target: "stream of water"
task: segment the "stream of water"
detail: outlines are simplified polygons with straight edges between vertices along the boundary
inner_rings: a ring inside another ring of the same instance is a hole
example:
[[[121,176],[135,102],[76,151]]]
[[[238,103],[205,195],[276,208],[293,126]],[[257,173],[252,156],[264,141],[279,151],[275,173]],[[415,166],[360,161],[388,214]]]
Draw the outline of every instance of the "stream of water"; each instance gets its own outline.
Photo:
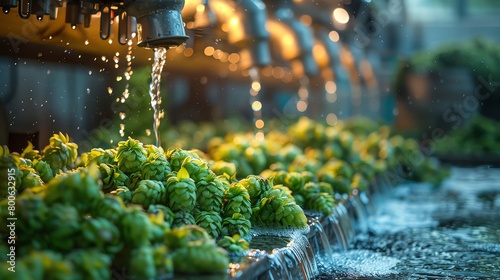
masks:
[[[159,133],[159,128],[161,120],[164,116],[164,112],[161,108],[162,99],[160,93],[161,78],[162,72],[166,59],[166,55],[167,49],[161,47],[154,49],[154,61],[152,67],[150,89],[149,87],[149,92],[151,99],[151,105],[153,109],[154,118],[153,127],[156,142],[156,146],[159,147],[161,146],[160,134]]]

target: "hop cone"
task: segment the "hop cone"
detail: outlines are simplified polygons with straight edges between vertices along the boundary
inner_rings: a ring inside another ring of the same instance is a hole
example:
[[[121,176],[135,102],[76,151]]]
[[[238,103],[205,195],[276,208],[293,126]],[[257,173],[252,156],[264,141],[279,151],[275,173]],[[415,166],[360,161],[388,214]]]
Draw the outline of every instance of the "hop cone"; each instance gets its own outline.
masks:
[[[45,200],[49,205],[55,203],[63,203],[73,205],[83,214],[88,213],[99,200],[102,199],[103,195],[97,180],[98,174],[97,166],[94,170],[92,167],[88,170],[84,168],[75,172],[62,174],[54,178],[46,185],[47,187],[45,193]]]
[[[195,217],[195,221],[197,225],[205,229],[210,236],[214,238],[218,238],[221,232],[222,224],[222,219],[219,213],[220,212],[212,212],[202,211],[198,213],[197,213]]]
[[[93,218],[103,218],[115,224],[117,224],[121,218],[126,209],[123,201],[120,197],[108,194],[102,199],[96,203],[91,213]]]
[[[157,275],[163,277],[172,278],[174,271],[173,262],[172,257],[167,246],[163,245],[159,245],[154,248],[153,255],[155,265],[157,273]]]
[[[326,182],[317,182],[317,183],[319,187],[320,192],[323,192],[332,195],[334,195],[334,191],[332,185]]]
[[[335,200],[332,194],[326,193],[327,192],[322,192],[320,184],[311,182],[305,185],[303,191],[305,199],[305,209],[309,210],[318,211],[325,215],[331,214],[335,206]]]
[[[317,182],[318,180],[317,176],[313,172],[309,171],[303,171],[299,173],[301,174],[304,184],[305,184],[309,182]]]
[[[224,217],[231,217],[233,214],[238,213],[242,214],[246,219],[250,219],[252,212],[251,203],[249,194],[247,190],[244,186],[237,183],[233,183],[229,189],[225,192],[224,199]]]
[[[80,249],[72,252],[65,257],[72,265],[75,270],[75,273],[81,277],[77,279],[83,279],[104,280],[111,279],[112,275],[110,269],[112,261],[110,256],[100,252],[96,249]]]
[[[186,247],[194,243],[214,243],[213,239],[209,236],[206,230],[197,225],[192,224],[181,227],[175,228],[165,234],[165,243],[169,249],[176,250],[181,248]]]
[[[180,211],[174,213],[174,219],[172,223],[172,228],[177,228],[182,227],[188,225],[192,225],[196,224],[195,219],[192,214],[186,212]]]
[[[45,236],[50,248],[55,250],[68,251],[72,250],[79,241],[75,238],[80,232],[80,215],[75,207],[71,206],[71,205],[55,204],[49,210],[44,228]]]
[[[196,200],[197,209],[202,211],[206,211],[221,212],[222,208],[223,201],[225,189],[223,183],[219,179],[215,179],[209,182],[205,181],[201,181],[196,184]]]
[[[110,192],[110,194],[120,197],[123,202],[123,203],[127,204],[131,203],[132,199],[132,193],[128,188],[124,186],[121,186],[116,189]]]
[[[21,195],[16,199],[15,212],[18,221],[16,224],[19,231],[23,233],[16,236],[17,242],[21,244],[24,244],[32,241],[32,236],[36,236],[37,233],[41,232],[46,221],[48,213],[48,208],[44,202],[42,197],[38,195],[34,195],[29,193],[24,193],[26,194]],[[7,202],[6,200],[3,201]]]
[[[334,177],[330,174],[326,173],[325,174],[321,174],[319,178],[321,182],[326,182],[330,184],[333,189],[334,193],[340,193],[342,194],[347,193],[347,194],[351,192],[351,182],[349,179],[342,177]]]
[[[163,211],[156,211],[153,213],[148,211],[148,215],[150,219],[151,223],[152,233],[150,240],[153,244],[158,244],[163,242],[165,233],[169,231],[170,231],[170,223],[166,222],[165,220]]]
[[[219,161],[215,161],[211,166],[212,172],[213,170],[216,175],[221,175],[226,174],[230,176],[231,177],[235,175],[236,173],[236,167],[234,163],[227,162],[220,160]]]
[[[241,236],[248,236],[250,235],[251,225],[251,221],[243,216],[243,215],[239,213],[234,213],[231,217],[227,217],[223,219],[222,226],[222,235],[232,235],[230,236],[237,234]]]
[[[21,154],[21,157],[25,159],[32,160],[30,161],[39,160],[41,157],[39,151],[33,148],[33,144],[29,141],[28,140],[28,144]]]
[[[195,183],[192,179],[188,178],[179,178],[179,176],[173,176],[168,179],[166,183],[166,187],[168,198],[168,206],[175,212],[181,211],[190,212],[194,209],[196,201],[196,187]]]
[[[249,147],[245,149],[243,154],[245,158],[249,163],[254,172],[255,173],[259,173],[263,171],[266,167],[267,161],[265,154],[261,148],[257,147]]]
[[[142,163],[141,168],[141,174],[144,179],[161,181],[165,180],[167,176],[171,171],[170,166],[168,162],[165,158],[162,153],[150,153],[148,156],[146,161]]]
[[[68,135],[65,135],[60,132],[59,134],[55,134],[50,138],[49,143],[43,150],[43,155],[42,159],[48,163],[51,167],[53,174],[58,174],[61,170],[65,172],[67,168],[70,168],[73,163],[76,159],[78,154],[77,150],[79,145],[68,141],[70,140]]]
[[[38,160],[40,161],[36,161],[34,165],[34,168],[39,175],[42,180],[46,183],[50,181],[54,176],[54,175],[50,166],[48,163],[42,160]]]
[[[249,249],[249,245],[248,241],[247,241],[237,234],[236,235],[230,236],[225,236],[217,242],[217,245],[223,248],[227,251],[233,256],[235,256],[239,257],[243,256],[248,249]]]
[[[342,177],[351,179],[350,178],[352,177],[353,173],[352,167],[346,162],[340,160],[334,159],[329,161],[322,167],[322,169],[318,172],[323,173],[321,172],[326,172],[330,173],[335,177]]]
[[[165,203],[166,199],[166,191],[165,187],[162,182],[151,180],[142,180],[132,194],[132,203],[142,205],[146,210],[150,204]]]
[[[109,192],[117,188],[117,187],[126,185],[128,180],[128,176],[120,170],[113,165],[105,163],[101,163],[99,166],[100,176],[103,184],[102,189],[105,192]]]
[[[18,167],[20,163],[20,159],[18,155],[14,154],[10,154],[8,148],[5,146],[0,146],[0,199],[6,198],[9,194],[8,192],[9,182],[13,182],[16,184],[13,186],[11,183],[11,187],[17,187],[21,184],[21,175]]]
[[[172,171],[179,171],[182,166],[183,163],[186,158],[190,158],[194,159],[201,160],[200,158],[195,152],[181,149],[179,148],[175,148],[177,149],[172,149],[168,150],[165,154],[166,159],[169,161]]]
[[[277,176],[273,178],[273,183],[278,185],[280,184],[285,186],[291,190],[293,192],[301,192],[299,191],[303,188],[304,182],[301,173],[295,172],[288,172],[288,173],[280,171]]]
[[[63,259],[62,255],[53,251],[46,250],[42,251],[32,251],[27,255],[20,259],[20,262],[16,264],[15,277],[11,278],[13,273],[8,271],[11,275],[3,279],[56,279],[60,280],[67,279],[73,279],[76,273],[76,272],[69,261]]]
[[[192,158],[186,158],[183,163],[182,167],[186,168],[187,171],[192,179],[196,182],[203,181],[201,180],[205,180],[207,181],[216,176],[214,172],[210,170],[207,163],[201,160]]]
[[[96,247],[102,252],[109,254],[114,254],[119,252],[123,247],[123,243],[121,242],[119,229],[111,222],[106,219],[102,218],[88,218],[83,221],[81,226],[83,237],[82,243],[86,246],[91,247]]]
[[[135,278],[136,277],[140,279],[153,279],[156,275],[156,271],[152,247],[148,246],[142,246],[133,250],[132,249],[129,265],[130,271],[130,275]]]
[[[174,270],[176,273],[197,275],[202,274],[225,274],[229,266],[229,261],[226,251],[212,243],[197,243],[195,244],[180,248],[173,252],[173,256]]]
[[[237,183],[247,189],[248,192],[250,197],[251,203],[253,205],[257,202],[261,195],[263,193],[269,189],[271,188],[270,185],[267,180],[260,176],[254,175],[250,175],[246,177],[247,178],[241,180]]]
[[[136,173],[132,173],[129,177],[128,183],[126,186],[130,191],[134,191],[137,187],[140,181],[143,180],[143,177],[141,172],[134,172]]]
[[[129,137],[127,141],[121,141],[118,143],[117,152],[115,159],[118,164],[118,168],[126,174],[131,174],[140,171],[141,164],[146,160],[146,151],[144,148],[142,143]]]
[[[151,223],[149,218],[147,214],[139,207],[128,207],[122,217],[119,224],[120,232],[121,232],[126,246],[130,246],[132,248],[137,248],[149,244],[149,236],[151,236]]]
[[[147,212],[151,214],[156,214],[160,212],[160,210],[163,214],[164,221],[171,225],[173,224],[175,218],[175,214],[173,213],[171,209],[164,205],[158,204],[152,204],[148,206]]]
[[[163,156],[164,155],[164,151],[163,148],[159,147],[158,147],[154,145],[146,144],[148,145],[144,145],[145,151],[146,149],[146,154],[148,157],[152,154],[159,154]]]
[[[20,170],[22,177],[21,181],[22,180],[20,185],[17,185],[18,192],[22,192],[24,190],[43,185],[43,182],[39,175],[37,174],[35,169],[32,168],[25,165],[21,165],[19,168],[19,172]]]
[[[90,164],[94,163],[98,165],[103,164],[109,164],[111,165],[115,163],[116,151],[117,150],[111,149],[94,148],[90,150],[92,151],[82,154],[82,158],[86,159],[82,161],[87,168]]]
[[[273,188],[264,193],[254,209],[252,217],[252,223],[261,226],[268,226],[284,228],[292,227],[294,228],[298,228],[307,226],[307,220],[302,209],[296,203],[294,199],[288,191],[281,185],[275,185]]]

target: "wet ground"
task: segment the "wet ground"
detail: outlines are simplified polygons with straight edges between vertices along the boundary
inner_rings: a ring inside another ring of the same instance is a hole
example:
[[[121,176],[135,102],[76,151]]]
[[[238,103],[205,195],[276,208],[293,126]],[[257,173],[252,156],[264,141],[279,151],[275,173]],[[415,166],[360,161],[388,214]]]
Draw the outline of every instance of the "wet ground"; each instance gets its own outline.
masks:
[[[483,279],[500,279],[500,170],[485,167],[475,168],[454,168],[450,178],[437,188],[427,184],[405,184],[395,188],[381,200],[377,201],[376,213],[369,220],[368,232],[357,235],[347,251],[334,253],[332,268],[318,276],[315,280],[338,279]]]

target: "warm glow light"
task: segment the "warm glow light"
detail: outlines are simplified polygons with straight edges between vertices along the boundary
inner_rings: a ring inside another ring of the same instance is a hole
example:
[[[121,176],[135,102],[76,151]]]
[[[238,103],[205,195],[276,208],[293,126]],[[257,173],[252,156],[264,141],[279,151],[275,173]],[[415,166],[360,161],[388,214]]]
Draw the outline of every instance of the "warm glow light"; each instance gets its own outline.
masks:
[[[263,141],[265,137],[263,132],[259,131],[261,132],[257,132],[255,135],[255,139],[259,141]]]
[[[325,84],[325,89],[328,93],[332,94],[336,92],[337,88],[337,87],[334,81],[327,81]]]
[[[237,64],[230,64],[229,66],[229,70],[233,72],[235,72],[238,68]]]
[[[328,93],[327,95],[326,93],[326,98],[329,103],[334,103],[337,101],[337,97],[338,98],[336,93],[331,93],[333,94]]]
[[[199,12],[200,12],[200,13],[205,11],[205,5],[201,4],[199,4],[198,6],[197,4],[196,11]]]
[[[258,81],[254,81],[251,86],[254,91],[260,91],[261,89],[261,85]]]
[[[309,94],[308,89],[304,87],[300,87],[298,91],[298,94],[301,99],[307,99]]]
[[[281,79],[284,75],[284,71],[282,67],[281,67],[278,66],[273,68],[272,75],[277,79]]]
[[[310,15],[304,15],[300,16],[300,19],[301,23],[302,23],[306,26],[310,26],[312,23],[312,19]]]
[[[333,12],[333,17],[338,23],[345,24],[349,21],[349,15],[347,11],[345,9],[341,8],[336,8]]]
[[[313,56],[319,67],[323,68],[328,66],[330,63],[330,59],[327,51],[325,47],[321,42],[317,41],[316,42],[313,47]]]
[[[191,48],[186,48],[184,51],[184,55],[187,57],[191,57],[194,53],[194,50]]]
[[[229,62],[234,63],[238,63],[240,59],[240,57],[238,53],[233,53],[231,54],[230,54],[228,58]]]
[[[337,116],[333,113],[329,113],[331,114],[328,114],[326,118],[326,122],[330,125],[335,125],[337,122]]]
[[[264,121],[260,119],[258,119],[257,121],[256,119],[255,126],[257,129],[262,129],[264,126]]]
[[[336,31],[331,31],[330,33],[329,31],[329,36],[330,40],[334,42],[338,42],[340,40],[340,36],[338,32]]]
[[[214,53],[214,48],[211,46],[209,46],[204,49],[204,54],[207,56],[212,56]]]
[[[262,103],[259,101],[254,101],[252,104],[252,110],[255,111],[260,111],[262,108]]]
[[[297,102],[297,110],[300,112],[305,112],[307,109],[307,102],[303,100],[301,100]]]

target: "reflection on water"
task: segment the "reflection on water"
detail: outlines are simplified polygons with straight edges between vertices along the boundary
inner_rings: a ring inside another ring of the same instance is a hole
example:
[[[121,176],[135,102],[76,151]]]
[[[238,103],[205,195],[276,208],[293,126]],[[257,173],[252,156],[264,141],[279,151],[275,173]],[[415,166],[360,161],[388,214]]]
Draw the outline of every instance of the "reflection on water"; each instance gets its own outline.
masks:
[[[386,200],[377,206],[377,214],[370,219],[367,232],[356,236],[348,251],[335,253],[333,257],[333,265],[329,271],[320,275],[316,279],[500,279],[500,170],[482,167],[473,169],[459,168],[453,169],[452,176],[438,190],[427,184],[409,184],[396,188]]]

